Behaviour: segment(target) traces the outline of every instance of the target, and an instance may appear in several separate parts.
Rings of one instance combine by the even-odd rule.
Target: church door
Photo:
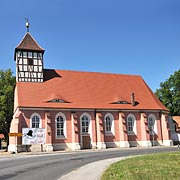
[[[90,136],[89,129],[90,119],[87,117],[89,116],[83,115],[81,119],[81,129],[82,143],[81,141],[82,145],[82,149],[90,149]]]

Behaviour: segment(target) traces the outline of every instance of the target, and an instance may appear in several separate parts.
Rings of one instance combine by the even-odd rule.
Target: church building
[[[12,152],[17,151],[19,152],[27,150],[32,151],[37,151],[41,150],[46,151],[65,150],[98,149],[110,148],[145,147],[156,146],[160,145],[169,146],[172,144],[168,124],[168,110],[157,98],[140,75],[131,75],[91,72],[87,72],[67,70],[45,69],[43,64],[45,51],[36,41],[28,31],[22,40],[15,49],[14,58],[16,65],[16,84],[14,100],[14,113],[10,129],[10,133],[22,133],[22,137],[9,136],[9,142],[8,151]],[[31,134],[30,138],[38,137],[38,134],[31,135],[37,130],[44,133],[44,141],[34,141],[30,140],[28,144],[22,139]],[[25,134],[23,129],[30,131]]]

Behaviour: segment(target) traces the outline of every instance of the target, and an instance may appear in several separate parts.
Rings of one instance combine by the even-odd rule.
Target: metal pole
[[[153,139],[153,147],[154,145],[154,130],[152,128],[152,131],[153,135],[152,133]]]
[[[43,144],[41,144],[41,152],[43,152]]]
[[[15,136],[15,153],[17,153],[17,136]]]

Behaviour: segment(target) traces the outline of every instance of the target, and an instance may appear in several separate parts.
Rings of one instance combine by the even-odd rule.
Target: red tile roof
[[[44,70],[44,74],[45,80],[43,83],[21,82],[17,82],[16,88],[18,97],[18,107],[60,108],[82,108],[105,109],[116,109],[120,110],[124,109],[141,110],[163,110],[168,111],[156,97],[141,77],[142,76],[129,75],[113,74],[105,73],[85,72],[62,70]],[[131,101],[131,95],[133,91],[137,105],[132,106]],[[127,101],[129,104],[113,104],[113,102],[117,102],[119,101]],[[60,102],[47,102],[55,99],[64,100]]]
[[[44,49],[39,46],[38,43],[37,43],[29,32],[27,32],[24,37],[20,43],[15,49],[15,51],[20,50],[27,50],[36,51],[40,51],[44,52]]]
[[[172,116],[173,120],[175,120],[180,128],[180,116]]]

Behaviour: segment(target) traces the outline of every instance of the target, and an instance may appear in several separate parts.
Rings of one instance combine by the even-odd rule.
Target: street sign
[[[11,133],[7,134],[10,136],[15,136],[20,137],[24,134],[20,133]]]

